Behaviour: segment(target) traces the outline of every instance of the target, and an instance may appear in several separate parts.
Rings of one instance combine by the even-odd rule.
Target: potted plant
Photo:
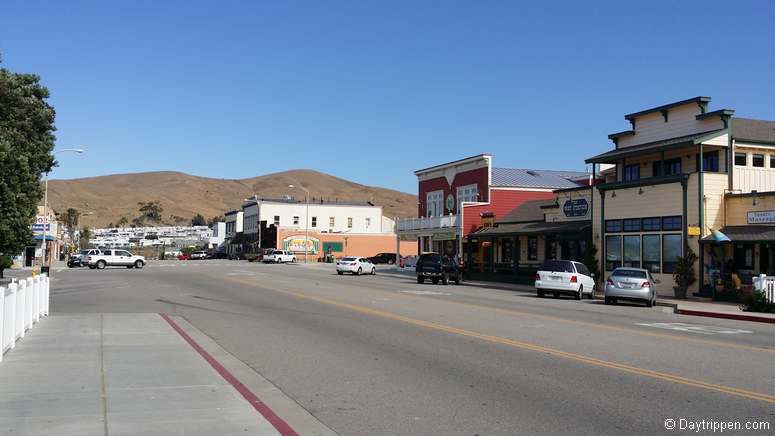
[[[685,299],[687,294],[687,289],[696,282],[696,274],[694,269],[694,265],[698,258],[694,252],[689,248],[687,246],[687,252],[683,257],[679,257],[676,266],[673,278],[676,284],[673,289],[675,297],[679,299]]]

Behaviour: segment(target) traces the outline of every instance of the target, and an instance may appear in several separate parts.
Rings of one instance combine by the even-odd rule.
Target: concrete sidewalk
[[[7,354],[0,366],[0,434],[69,435],[147,434],[248,434],[267,435],[290,434],[266,419],[255,405],[246,400],[245,394],[228,381],[165,320],[158,314],[82,314],[76,315],[52,315],[46,318]],[[183,319],[174,316],[173,320],[184,332],[196,330]],[[221,359],[225,351],[218,349],[213,354]]]

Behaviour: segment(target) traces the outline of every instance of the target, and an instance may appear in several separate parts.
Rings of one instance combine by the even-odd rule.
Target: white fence
[[[25,337],[26,332],[39,322],[41,317],[49,315],[49,293],[50,281],[48,276],[44,274],[39,276],[29,278],[11,284],[6,288],[0,286],[0,363],[4,354],[15,347],[17,341]]]
[[[775,303],[775,277],[770,277],[762,274],[758,277],[754,278],[753,282],[755,290],[764,293],[766,300],[770,303]]]
[[[427,217],[415,218],[400,218],[397,222],[397,231],[410,231],[428,229],[448,228],[459,227],[460,223],[459,215],[446,215],[442,216]]]

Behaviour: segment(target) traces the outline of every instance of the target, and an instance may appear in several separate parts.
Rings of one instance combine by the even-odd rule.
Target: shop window
[[[754,167],[758,167],[763,168],[764,166],[764,154],[753,154],[752,157],[752,166]]]
[[[510,264],[514,261],[513,240],[512,238],[505,238],[499,240],[500,250],[500,263]]]
[[[622,220],[606,220],[606,233],[622,232]]]
[[[623,220],[623,231],[626,232],[639,232],[641,229],[641,220],[637,218],[635,219],[627,219]]]
[[[623,240],[624,254],[624,260],[623,267],[631,267],[640,268],[641,250],[640,244],[641,240],[641,236],[624,236]]]
[[[682,229],[682,216],[673,216],[671,217],[662,217],[662,229],[667,231],[678,230]]]
[[[664,167],[662,161],[658,161],[654,162],[654,169],[653,167],[654,176],[662,176],[680,174],[682,173],[682,166],[680,157],[675,159],[664,160]]]
[[[311,227],[316,228],[317,226],[317,217],[313,216],[312,218],[311,216]]]
[[[682,256],[682,236],[679,234],[667,234],[662,236],[663,269],[663,273],[674,273],[678,259]]]
[[[753,270],[753,244],[735,244],[734,249],[734,263],[737,270]]]
[[[770,156],[770,168],[775,169],[775,154],[771,155]]]
[[[605,244],[606,246],[606,271],[612,271],[621,266],[622,255],[621,248],[621,236],[607,236]]]
[[[661,230],[661,223],[662,219],[657,217],[655,218],[642,218],[642,231],[657,231]]]
[[[274,216],[274,224],[275,226],[279,226],[280,224],[280,216]]]
[[[640,179],[640,164],[632,164],[624,166],[624,181],[634,181]]]
[[[747,164],[746,153],[739,152],[735,152],[734,159],[734,164],[737,166],[746,166]]]
[[[703,152],[703,171],[708,172],[719,172],[719,153],[716,149],[716,151],[707,152]],[[699,153],[696,160],[697,170],[699,172]]]
[[[660,235],[644,235],[642,238],[642,267],[652,273],[660,273],[661,269],[660,266],[661,260],[660,239]]]
[[[299,217],[300,216],[293,216],[293,225],[299,225],[300,220]]]
[[[537,237],[535,236],[531,236],[529,237],[528,238],[528,260],[538,260],[538,244]]]

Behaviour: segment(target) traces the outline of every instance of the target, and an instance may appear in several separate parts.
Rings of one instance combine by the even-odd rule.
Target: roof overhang
[[[478,155],[465,158],[458,160],[437,165],[417,170],[414,173],[416,176],[450,166],[462,165],[463,164],[483,159],[487,159],[491,158],[491,154],[484,153]]]
[[[585,160],[586,164],[593,163],[616,163],[619,159],[650,154],[684,147],[690,145],[696,145],[727,133],[728,129],[720,129],[681,137],[679,137],[637,145],[624,148],[617,148]]]
[[[627,120],[631,120],[639,116],[645,115],[650,113],[667,111],[673,108],[691,103],[697,103],[700,107],[701,111],[704,113],[711,98],[706,96],[698,96],[692,98],[668,104],[644,110],[628,114],[623,117]]]
[[[555,234],[577,234],[582,231],[591,230],[591,220],[582,220],[580,221],[552,222],[539,221],[520,223],[499,224],[495,227],[485,228],[473,233],[469,234],[469,238],[476,237],[508,236],[521,235]]]

